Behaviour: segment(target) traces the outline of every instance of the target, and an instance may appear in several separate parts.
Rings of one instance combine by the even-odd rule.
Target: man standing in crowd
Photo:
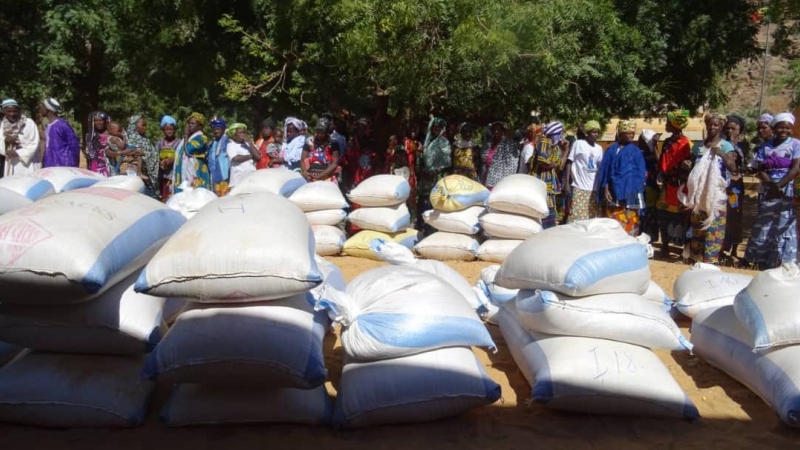
[[[79,167],[80,141],[71,125],[66,120],[59,116],[62,108],[58,101],[53,98],[49,98],[44,101],[40,107],[40,112],[42,116],[47,118],[48,122],[44,132],[45,148],[42,165],[44,167]]]
[[[2,139],[0,139],[0,153],[5,159],[5,165],[2,176],[21,175],[33,172],[39,169],[41,165],[41,155],[39,151],[39,135],[37,127],[33,120],[22,114],[18,103],[14,100],[9,98],[2,101],[0,107],[4,115],[0,128],[2,132]]]

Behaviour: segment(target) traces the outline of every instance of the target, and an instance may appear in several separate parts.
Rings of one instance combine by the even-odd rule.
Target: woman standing
[[[603,151],[601,146],[596,143],[601,130],[599,122],[595,121],[588,121],[583,128],[585,139],[580,139],[575,141],[568,156],[565,171],[565,181],[564,185],[568,191],[570,202],[569,208],[568,223],[592,219],[599,216],[599,209],[596,201],[595,180],[598,169],[602,165]]]
[[[108,143],[109,136],[107,131],[107,127],[110,121],[109,116],[103,111],[93,112],[90,118],[92,126],[90,133],[86,136],[84,153],[87,161],[87,168],[91,171],[106,176],[110,176],[110,162],[107,157],[106,152],[109,148]]]
[[[542,220],[543,228],[549,228],[555,226],[558,220],[559,210],[559,200],[562,190],[562,185],[560,175],[563,163],[562,155],[563,151],[560,145],[563,132],[563,125],[559,122],[551,122],[542,129],[543,137],[537,137],[535,131],[529,131],[529,145],[533,145],[533,153],[529,161],[529,174],[543,181],[547,186],[547,201],[550,215]],[[533,144],[534,139],[538,142]]]
[[[686,183],[691,169],[691,155],[692,143],[683,133],[683,129],[688,125],[690,116],[689,111],[680,110],[667,113],[666,131],[672,135],[664,142],[658,165],[659,173],[657,179],[660,189],[659,198],[656,204],[656,211],[662,245],[659,257],[669,258],[670,252],[670,242],[683,249],[689,221],[679,199],[679,192]]]
[[[645,129],[640,133],[639,146],[643,154],[645,163],[646,175],[644,198],[645,200],[645,208],[640,212],[641,216],[641,231],[649,236],[654,243],[659,237],[659,230],[658,221],[656,215],[656,206],[659,195],[659,190],[657,181],[658,167],[657,144],[660,139],[661,134],[649,129]]]
[[[481,161],[480,156],[480,149],[477,144],[473,139],[475,129],[473,125],[468,123],[463,123],[459,128],[459,139],[454,142],[453,147],[453,173],[464,176],[475,181],[479,181],[478,170]]]
[[[794,180],[800,172],[800,142],[791,136],[792,128],[795,122],[794,116],[788,112],[776,115],[772,122],[773,138],[762,144],[756,152],[754,160],[761,183],[758,214],[747,247],[743,263],[756,265],[761,270],[771,269],[783,263],[795,262],[797,258],[797,236],[795,212],[793,208],[794,192]]]
[[[450,143],[445,134],[446,130],[446,123],[444,119],[438,118],[432,118],[429,123],[427,132],[421,156],[416,161],[417,166],[416,170],[418,186],[418,202],[417,211],[419,211],[417,225],[429,229],[421,220],[421,212],[431,209],[429,197],[432,189],[438,181],[451,173],[452,169],[452,152]]]
[[[502,122],[495,122],[489,125],[489,129],[491,133],[491,138],[483,146],[481,153],[481,160],[482,162],[480,174],[482,184],[491,190],[504,178],[517,172],[519,163],[521,149],[519,144],[513,141],[506,136],[507,128],[506,124]]]
[[[690,263],[699,262],[714,264],[719,264],[719,259],[726,231],[727,218],[726,209],[722,209],[717,218],[711,221],[709,227],[704,227],[704,223],[709,219],[707,212],[691,214],[692,237],[690,245]],[[706,128],[706,137],[704,141],[695,145],[692,150],[693,165],[696,165],[702,157],[720,156],[719,168],[722,178],[728,180],[730,174],[738,175],[735,162],[736,155],[733,145],[723,138],[723,126],[727,122],[726,117],[718,114],[710,114],[705,118]],[[721,198],[727,198],[727,184],[715,195]]]
[[[229,184],[231,188],[239,184],[249,175],[257,170],[256,164],[262,157],[260,150],[251,140],[247,133],[247,128],[245,124],[240,123],[236,123],[231,125],[227,132],[230,139],[227,141],[225,152],[230,164],[230,171]]]
[[[195,112],[188,117],[184,133],[184,137],[179,143],[176,153],[176,159],[173,182],[174,193],[182,192],[181,184],[186,182],[189,187],[212,189],[207,160],[209,139],[204,135],[203,130],[206,120],[202,114]]]
[[[302,158],[302,154],[306,144],[306,137],[304,133],[305,129],[305,122],[294,117],[287,117],[285,121],[285,127],[284,134],[286,138],[286,148],[284,154],[285,166],[290,170],[299,172]]]
[[[313,141],[303,150],[302,157],[301,173],[308,182],[321,181],[331,181],[338,184],[337,175],[339,168],[339,163],[340,153],[338,143],[331,142],[330,128],[328,119],[320,118],[315,129],[315,133]]]
[[[734,147],[736,171],[739,175],[730,177],[730,181],[728,185],[727,219],[725,238],[723,242],[723,253],[729,254],[731,259],[738,259],[737,250],[743,239],[743,204],[745,188],[743,175],[748,149],[746,140],[740,139],[746,129],[745,120],[738,116],[728,116],[724,129],[724,136]]]
[[[633,141],[636,129],[636,120],[620,120],[618,126],[618,141],[610,146],[605,152],[600,170],[598,174],[598,186],[597,199],[599,203],[604,204],[606,217],[616,219],[630,236],[637,236],[639,232],[639,212],[644,206],[644,195],[646,168],[644,158],[640,149]]]
[[[164,136],[156,144],[155,149],[159,160],[158,175],[158,181],[156,185],[162,201],[166,201],[170,198],[172,191],[173,170],[175,161],[176,148],[179,141],[176,134],[177,121],[169,115],[165,115],[160,122],[160,127]]]
[[[158,183],[159,165],[158,153],[153,145],[146,136],[146,120],[140,115],[135,115],[130,118],[127,130],[126,129],[127,137],[126,141],[128,149],[124,152],[123,157],[124,160],[132,157],[137,159],[141,164],[140,169],[141,177],[145,185],[146,194],[159,199]]]

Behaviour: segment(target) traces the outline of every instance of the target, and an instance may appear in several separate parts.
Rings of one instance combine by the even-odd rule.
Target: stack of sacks
[[[269,168],[255,171],[230,190],[229,195],[234,196],[259,193],[271,193],[289,198],[297,190],[307,182],[300,173],[281,168]]]
[[[546,195],[547,191],[546,184],[537,178],[529,175],[521,174],[515,174],[502,179],[493,189],[488,199],[489,213],[482,216],[480,222],[485,234],[490,238],[481,245],[478,254],[478,258],[484,261],[503,263],[510,253],[525,240],[536,235],[542,231],[541,219],[549,214]]]
[[[323,338],[330,325],[326,315],[314,311],[310,291],[322,283],[324,275],[315,258],[313,235],[306,217],[298,207],[285,198],[270,192],[220,198],[207,206],[185,224],[150,261],[136,283],[136,290],[153,295],[186,299],[188,304],[146,362],[143,373],[145,378],[179,384],[162,413],[162,420],[169,426],[275,422],[321,424],[330,421],[330,403],[323,385],[327,378],[322,349]],[[220,229],[236,230],[220,240]]]
[[[187,219],[190,219],[205,206],[218,198],[216,194],[208,189],[192,187],[188,182],[184,182],[181,186],[181,190],[170,197],[166,204],[167,207],[178,212]]]
[[[318,298],[317,308],[328,310],[331,317],[343,325],[341,340],[346,354],[344,367],[334,413],[334,422],[338,427],[353,428],[385,424],[429,421],[455,415],[475,407],[491,404],[501,396],[500,387],[487,376],[469,346],[495,347],[486,328],[457,290],[437,276],[409,267],[389,266],[363,273],[348,284],[346,293],[324,286]]]
[[[0,235],[6,236],[0,252],[0,340],[31,349],[0,370],[0,421],[52,427],[114,427],[135,426],[142,422],[153,385],[140,379],[140,371],[144,355],[159,341],[164,330],[162,318],[164,299],[134,293],[132,285],[139,270],[161,246],[184,222],[183,218],[153,199],[123,190],[91,187],[46,198],[30,206],[0,217]]]
[[[479,244],[475,237],[480,232],[479,216],[485,212],[484,204],[489,195],[489,191],[482,185],[466,177],[459,175],[450,175],[440,180],[433,188],[430,195],[431,205],[435,209],[423,212],[423,220],[438,231],[417,244],[415,250],[424,257],[437,260],[458,260],[471,261],[476,258]]]
[[[690,270],[686,271],[677,278],[673,286],[676,309],[684,315],[692,318],[705,309],[714,309],[724,306],[732,305],[736,296],[749,285],[753,278],[751,275],[724,272],[714,265],[697,263]]]
[[[691,347],[667,312],[657,303],[642,296],[650,287],[650,271],[645,247],[627,234],[615,220],[597,219],[549,229],[526,241],[513,251],[496,275],[495,284],[510,289],[521,289],[514,301],[505,302],[498,319],[502,332],[517,363],[532,386],[534,399],[556,409],[597,414],[618,414],[695,419],[699,414],[658,358],[650,349],[687,350]]]
[[[370,245],[371,249],[379,259],[392,265],[412,268],[436,275],[446,281],[461,294],[464,299],[476,312],[480,317],[485,318],[488,313],[490,305],[476,292],[470,286],[463,276],[443,262],[431,260],[422,260],[415,258],[411,250],[400,244],[382,239],[375,239]]]
[[[145,185],[142,179],[138,176],[122,175],[112,176],[106,179],[99,181],[92,186],[97,187],[106,187],[126,190],[143,194],[145,193]]]
[[[36,178],[47,181],[52,185],[55,193],[60,193],[92,186],[99,181],[106,179],[103,175],[98,174],[85,169],[69,167],[54,167],[37,170],[30,175]]]
[[[0,188],[11,190],[27,198],[32,201],[36,201],[51,195],[55,194],[55,190],[53,186],[49,181],[31,176],[9,176],[0,178]]]
[[[757,274],[750,284],[736,296],[733,304],[701,310],[693,317],[692,336],[696,354],[742,383],[754,392],[776,411],[785,423],[794,427],[800,427],[800,269],[793,263],[777,269],[770,270]]]
[[[410,228],[410,215],[406,202],[410,194],[410,186],[405,178],[395,175],[376,175],[365,180],[348,194],[348,199],[360,207],[355,209],[348,215],[347,219],[351,224],[362,230],[350,238],[344,245],[344,254],[351,256],[374,258],[369,250],[369,243],[376,238],[380,238],[402,243],[415,242],[417,231]]]
[[[337,184],[329,181],[316,181],[299,187],[288,199],[298,205],[305,214],[311,225],[314,234],[316,253],[322,256],[330,256],[340,254],[347,236],[340,226],[346,215],[344,209],[349,207]],[[332,221],[336,219],[336,223],[324,223],[329,216]],[[322,223],[315,223],[319,219]]]

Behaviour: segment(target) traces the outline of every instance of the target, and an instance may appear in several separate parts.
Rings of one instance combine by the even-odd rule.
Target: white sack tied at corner
[[[281,168],[270,168],[266,169],[258,170],[249,175],[237,185],[233,187],[229,193],[230,196],[236,196],[248,194],[265,193],[271,193],[285,197],[289,197],[298,189],[307,183],[305,179],[297,172]]]
[[[702,310],[693,318],[691,338],[695,354],[740,382],[755,393],[771,407],[776,410],[783,422],[792,427],[800,427],[800,346],[794,345],[779,348],[763,353],[753,352],[754,342],[747,330],[737,318],[733,306],[726,306]]]
[[[749,275],[722,271],[719,267],[702,263],[697,263],[691,269],[684,272],[677,278],[673,286],[673,293],[675,300],[675,307],[683,314],[689,317],[693,317],[704,309],[713,309],[723,306],[732,305],[737,294],[747,287],[754,278]]]
[[[386,207],[398,205],[405,202],[409,197],[411,190],[409,183],[405,178],[395,175],[376,175],[366,179],[362,182],[348,194],[348,198],[351,202],[364,207]]]
[[[547,229],[522,243],[507,257],[496,277],[495,283],[508,289],[548,290],[571,296],[582,296],[609,293],[643,293],[647,290],[650,278],[649,263],[645,246],[626,233],[618,222],[612,219],[594,219]]]
[[[800,269],[796,264],[790,263],[778,268],[765,271],[756,275],[748,286],[736,296],[733,304],[736,315],[753,339],[755,351],[763,351],[791,345],[800,344]]]
[[[29,175],[23,176],[12,176],[0,178],[0,188],[11,190],[33,201],[35,201],[55,194],[55,190],[53,186],[49,181]],[[0,205],[2,205],[3,201],[0,201]]]
[[[666,311],[659,305],[636,294],[607,294],[576,298],[560,296],[548,291],[520,291],[515,303],[519,322],[529,331],[551,335],[570,336],[604,339],[633,344],[654,349],[679,350],[691,350],[691,344],[682,334],[677,325]]]
[[[181,191],[171,196],[166,203],[167,207],[178,212],[187,219],[191,219],[194,215],[204,207],[218,198],[214,192],[203,188],[196,188],[191,186],[188,181],[181,184]]]
[[[183,226],[150,261],[135,285],[136,291],[163,297],[185,298],[191,301],[210,303],[244,303],[283,298],[307,291],[322,283],[322,276],[314,259],[315,249],[313,233],[303,212],[286,198],[270,193],[223,197],[209,204]],[[220,230],[230,230],[221,237]]]
[[[69,167],[53,167],[38,170],[31,175],[39,179],[48,181],[53,187],[55,193],[60,193],[92,186],[102,180],[107,178],[104,176],[85,169]]]
[[[420,353],[444,347],[461,346],[478,346],[496,348],[483,323],[458,291],[440,277],[413,268],[400,266],[389,266],[367,271],[348,283],[346,293],[326,287],[317,296],[317,309],[327,310],[330,317],[345,327],[341,335],[342,344],[347,354],[357,359],[370,360],[392,358]]]
[[[0,304],[0,340],[35,350],[79,354],[142,354],[151,351],[166,332],[164,312],[165,299],[133,292],[133,284],[138,276],[136,272],[91,301],[73,305],[47,306],[25,306]]]
[[[79,303],[92,299],[144,266],[170,236],[184,224],[185,219],[156,200],[134,193],[118,189],[90,187],[47,197],[27,207],[0,216],[0,234],[7,237],[0,242],[0,291],[3,303],[25,305],[58,305]]]
[[[383,239],[376,239],[370,242],[370,247],[374,254],[384,261],[396,266],[403,266],[412,268],[438,276],[447,282],[460,293],[467,303],[480,315],[485,314],[485,305],[471,288],[469,284],[463,276],[443,262],[431,260],[422,260],[415,258],[413,252],[409,249],[401,244]]]

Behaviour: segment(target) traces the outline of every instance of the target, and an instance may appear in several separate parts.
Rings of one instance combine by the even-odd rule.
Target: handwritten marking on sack
[[[219,212],[222,214],[226,214],[226,211],[241,211],[242,214],[246,213],[245,212],[245,208],[243,203],[241,203],[237,206],[223,207],[219,206]]]
[[[610,374],[622,374],[624,370],[630,373],[635,373],[638,369],[632,357],[629,353],[624,351],[620,354],[617,350],[604,351],[596,346],[589,351],[593,356],[595,367],[594,379],[600,379]]]
[[[27,218],[14,220],[0,225],[0,265],[5,266],[13,265],[18,259],[30,249],[53,236],[49,231],[33,220]]]

